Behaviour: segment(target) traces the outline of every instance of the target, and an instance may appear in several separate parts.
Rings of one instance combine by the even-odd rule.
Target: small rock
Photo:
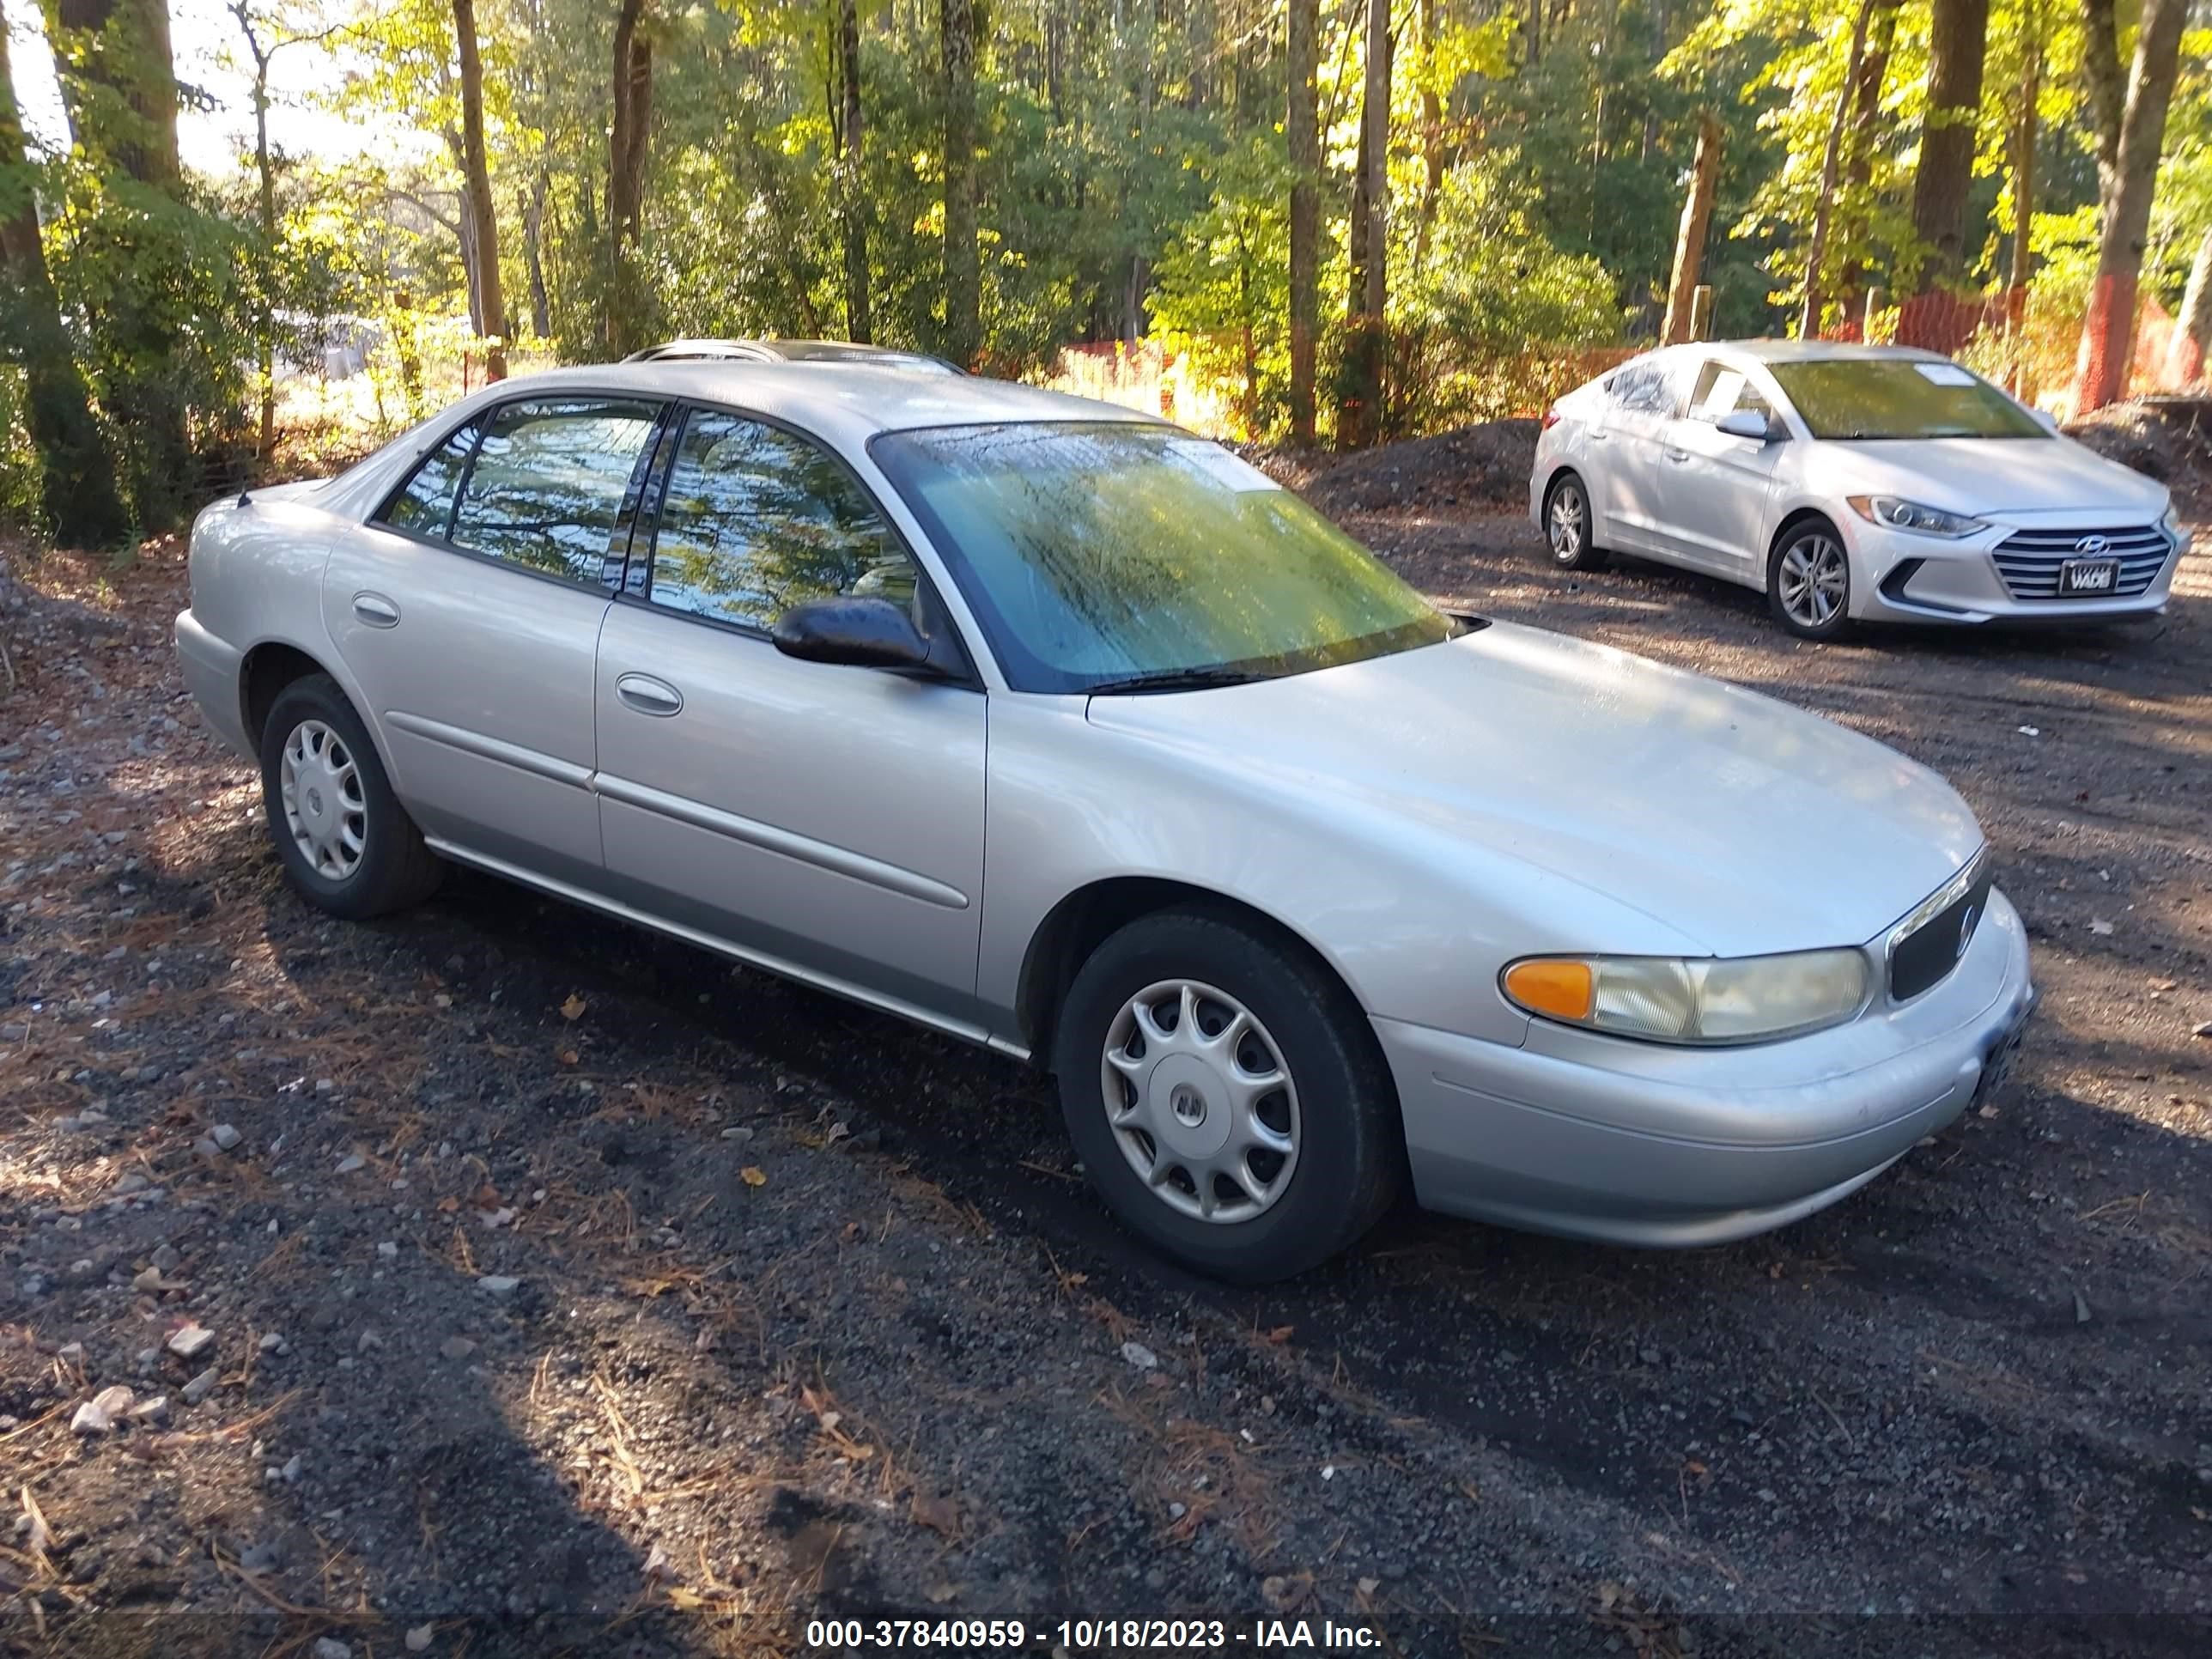
[[[323,1637],[317,1639],[311,1650],[313,1659],[352,1659],[352,1649],[344,1642],[332,1637]]]
[[[103,1389],[79,1407],[70,1424],[72,1432],[83,1436],[103,1434],[112,1430],[115,1418],[129,1412],[135,1398],[132,1390],[119,1384]]]
[[[181,1266],[182,1259],[180,1253],[173,1246],[164,1243],[153,1251],[149,1259],[153,1266],[165,1274],[173,1273]]]
[[[272,1331],[264,1334],[258,1340],[258,1350],[264,1353],[271,1353],[282,1349],[284,1345],[284,1340],[281,1334]]]
[[[169,1352],[184,1359],[193,1359],[205,1351],[216,1340],[214,1332],[195,1324],[186,1326],[174,1333],[169,1339],[167,1345]]]
[[[169,1403],[167,1395],[157,1395],[135,1405],[131,1408],[130,1415],[135,1419],[155,1423],[166,1422],[169,1414]]]
[[[236,1148],[243,1139],[241,1133],[234,1126],[224,1123],[216,1125],[210,1133],[210,1138],[221,1151],[228,1152]]]
[[[389,1241],[379,1242],[376,1248],[378,1255],[384,1260],[392,1260],[398,1257],[399,1247],[396,1242]]]
[[[440,1352],[447,1360],[457,1362],[466,1359],[476,1352],[477,1345],[473,1340],[462,1336],[453,1336],[441,1344]]]
[[[750,1127],[735,1126],[723,1129],[720,1133],[720,1139],[738,1144],[749,1142],[755,1138],[755,1132]]]
[[[1151,1349],[1133,1340],[1123,1343],[1120,1350],[1121,1355],[1127,1363],[1141,1370],[1151,1370],[1157,1368],[1159,1362],[1157,1355]]]
[[[435,1628],[434,1624],[426,1623],[406,1630],[403,1638],[405,1650],[411,1653],[420,1653],[427,1650],[432,1643]]]
[[[494,1274],[480,1276],[477,1281],[478,1288],[493,1296],[502,1297],[510,1295],[519,1287],[520,1280],[513,1276]]]
[[[283,1480],[288,1484],[297,1484],[302,1471],[302,1461],[301,1454],[295,1454],[283,1465],[280,1472]]]
[[[28,1025],[20,1023],[0,1024],[0,1042],[15,1043],[26,1042],[29,1035]]]
[[[2194,1037],[2203,1039],[2212,1039],[2212,1020],[2209,1020],[2196,1026],[2191,1033]]]
[[[186,1404],[196,1406],[204,1402],[213,1392],[219,1380],[217,1367],[210,1367],[197,1374],[183,1385],[180,1394]]]
[[[206,1158],[213,1158],[221,1155],[222,1148],[210,1137],[202,1136],[195,1139],[192,1144],[192,1150],[196,1155]]]
[[[328,1096],[334,1092],[335,1085],[333,1079],[325,1078],[317,1079],[313,1086],[315,1093],[319,1096]]]
[[[336,1168],[336,1173],[342,1175],[358,1171],[365,1166],[365,1158],[360,1154],[349,1154],[339,1161]]]

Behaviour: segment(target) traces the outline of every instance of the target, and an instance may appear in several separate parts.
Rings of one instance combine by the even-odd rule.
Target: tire
[[[1593,543],[1593,512],[1588,489],[1577,473],[1569,471],[1561,472],[1548,487],[1544,500],[1544,531],[1552,563],[1558,568],[1587,571],[1603,568],[1609,555]]]
[[[428,897],[439,884],[445,866],[428,848],[394,793],[365,726],[334,679],[315,673],[294,681],[277,695],[260,736],[265,818],[289,882],[310,903],[343,919],[364,920],[408,908]],[[284,791],[289,749],[291,752],[295,799],[289,806]]]
[[[1786,527],[1770,552],[1765,584],[1770,611],[1787,631],[1805,640],[1835,641],[1850,632],[1851,593],[1850,562],[1840,535],[1828,520],[1815,518],[1800,520]]]
[[[1239,1283],[1263,1283],[1298,1274],[1352,1244],[1385,1212],[1404,1183],[1406,1158],[1395,1089],[1364,1016],[1349,994],[1318,965],[1243,921],[1200,910],[1172,910],[1136,920],[1106,939],[1076,974],[1058,1019],[1054,1054],[1065,1120],[1093,1185],[1119,1221],[1152,1248],[1198,1273]],[[1192,1006],[1198,1032],[1218,1042],[1237,1011],[1252,1023],[1237,1040],[1238,1063],[1224,1067],[1186,1049],[1182,1036]],[[1156,1038],[1173,1013],[1164,1040],[1149,1041],[1132,1004],[1148,993]],[[1246,1182],[1225,1173],[1193,1175],[1201,1157],[1242,1166]],[[1281,1074],[1275,1089],[1243,1085],[1251,1116],[1237,1108],[1241,1079]],[[1109,1117],[1109,1075],[1128,1116],[1119,1128]],[[1259,1146],[1239,1126],[1256,1120],[1275,1142]],[[1150,1126],[1171,1122],[1172,1143]],[[1210,1207],[1199,1191],[1201,1179],[1214,1195]],[[1156,1185],[1139,1166],[1165,1177]]]

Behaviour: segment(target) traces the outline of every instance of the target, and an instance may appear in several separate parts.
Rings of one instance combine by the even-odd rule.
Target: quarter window
[[[1715,361],[1704,362],[1687,410],[1687,418],[1711,423],[1735,411],[1749,411],[1771,419],[1771,406],[1741,369]]]
[[[604,580],[614,531],[622,519],[625,493],[658,416],[657,406],[642,401],[605,398],[537,398],[504,404],[491,414],[461,489],[450,538],[462,547],[544,574],[597,586]]]
[[[476,441],[477,423],[471,421],[454,433],[423,461],[404,489],[390,501],[381,518],[392,527],[425,537],[444,539],[449,529],[454,498]]]
[[[650,596],[659,605],[748,628],[767,629],[787,609],[806,601],[846,594],[874,594],[911,605],[916,592],[916,569],[886,523],[840,464],[814,443],[763,422],[726,413],[702,410],[690,414],[671,466],[654,544]]]

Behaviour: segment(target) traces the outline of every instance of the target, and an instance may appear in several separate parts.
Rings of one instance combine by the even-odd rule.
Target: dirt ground
[[[1322,497],[1422,586],[1485,612],[1600,639],[1784,696],[1897,745],[1948,775],[1980,813],[2033,939],[2045,1002],[2008,1088],[1850,1201],[1783,1233],[1720,1249],[1642,1255],[1401,1213],[1350,1257],[1285,1287],[1237,1291],[1182,1279],[1123,1241],[1074,1176],[1046,1085],[1018,1066],[482,878],[459,875],[422,911],[370,927],[327,922],[282,886],[248,769],[215,746],[176,678],[167,635],[184,585],[173,545],[118,573],[52,556],[0,579],[0,1646],[24,1653],[654,1656],[803,1650],[809,1618],[1015,1619],[1051,1640],[1061,1619],[1177,1614],[1225,1619],[1231,1650],[1264,1619],[1352,1621],[1402,1654],[2204,1653],[2212,1625],[2212,556],[2193,556],[2163,622],[2086,635],[1884,635],[1814,648],[1771,628],[1755,595],[1645,566],[1574,578],[1546,568],[1527,524],[1433,480],[1393,496],[1376,465]]]

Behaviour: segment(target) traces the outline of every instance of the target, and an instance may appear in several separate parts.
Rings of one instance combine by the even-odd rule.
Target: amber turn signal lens
[[[1503,975],[1503,988],[1514,1002],[1528,1011],[1565,1020],[1584,1021],[1591,1018],[1595,1006],[1594,975],[1587,963],[1570,960],[1529,960],[1515,963]]]

